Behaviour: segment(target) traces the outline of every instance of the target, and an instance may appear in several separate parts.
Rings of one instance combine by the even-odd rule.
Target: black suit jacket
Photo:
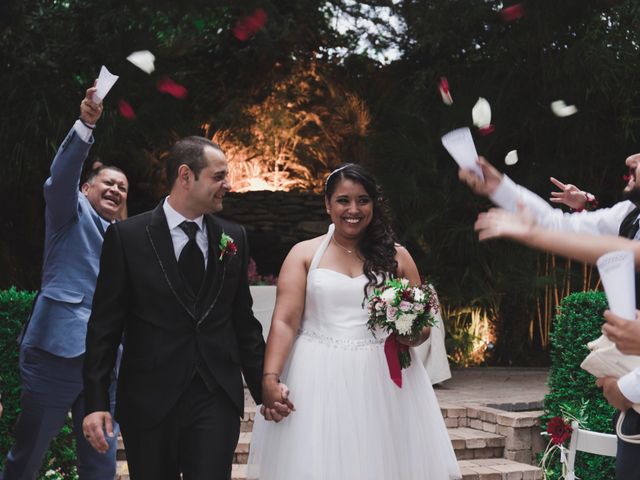
[[[156,209],[110,226],[105,236],[92,312],[88,326],[84,372],[84,393],[87,413],[109,410],[108,388],[118,346],[124,334],[123,356],[119,374],[115,417],[121,423],[144,428],[159,424],[194,378],[197,359],[237,407],[237,414],[242,416],[244,409],[243,373],[252,395],[257,403],[261,403],[261,381],[265,346],[260,323],[253,315],[247,276],[248,246],[244,228],[211,215],[205,215],[209,242],[207,278],[196,303],[180,275],[169,230],[161,202]],[[236,256],[226,255],[220,261],[219,240],[223,232],[232,237],[238,249]],[[215,267],[215,274],[208,270]]]

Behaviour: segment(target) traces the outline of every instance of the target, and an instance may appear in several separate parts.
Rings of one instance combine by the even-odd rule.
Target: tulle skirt
[[[428,376],[421,361],[412,354],[412,365],[403,371],[403,386],[399,389],[390,379],[382,342],[372,338],[357,340],[340,340],[303,332],[296,340],[282,379],[289,387],[296,410],[280,423],[268,422],[257,412],[249,456],[248,479],[271,480],[444,480],[461,478],[456,458]]]

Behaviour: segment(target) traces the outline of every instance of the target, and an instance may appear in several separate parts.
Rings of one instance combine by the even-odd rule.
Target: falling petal
[[[515,165],[518,161],[518,159],[517,150],[511,150],[513,151],[509,151],[505,157],[505,161],[504,159],[505,164],[511,166],[511,165]]]
[[[551,109],[554,114],[559,117],[565,117],[570,116],[574,114],[578,111],[576,107],[572,105],[567,106],[563,100],[558,100],[551,103]]]
[[[123,99],[118,100],[118,108],[121,115],[126,119],[131,120],[135,119],[136,115],[134,110],[130,104]]]
[[[165,76],[158,80],[157,85],[157,90],[162,93],[166,93],[176,98],[181,99],[185,99],[188,94],[188,90],[183,86],[175,82],[170,78]]]
[[[491,108],[489,103],[485,98],[480,97],[474,106],[472,110],[472,114],[473,124],[481,129],[490,126],[491,120]]]
[[[478,129],[479,134],[483,136],[486,136],[494,132],[495,131],[495,127],[494,126],[490,124],[485,127],[482,127]]]
[[[623,179],[625,182],[629,182],[633,177],[633,175],[634,173],[632,168],[629,168],[629,170],[627,174],[623,175]]]
[[[130,54],[127,58],[127,60],[146,73],[151,74],[155,69],[154,63],[155,57],[149,50],[145,50],[143,51],[137,51]]]
[[[258,32],[266,24],[267,18],[267,12],[263,9],[260,8],[255,10],[252,14],[242,18],[238,21],[233,29],[234,36],[239,40],[246,41]]]
[[[525,11],[524,6],[521,2],[517,4],[504,8],[500,11],[500,15],[503,22],[508,23],[512,22],[525,15]]]
[[[446,77],[441,77],[438,88],[443,101],[446,105],[450,106],[453,102],[452,97],[449,90],[449,85],[448,81]]]

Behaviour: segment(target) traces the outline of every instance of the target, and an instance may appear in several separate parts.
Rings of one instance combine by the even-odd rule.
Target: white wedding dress
[[[367,278],[363,275],[355,278],[317,266],[331,238],[333,230],[332,225],[325,240],[314,256],[307,276],[306,299],[301,328],[281,378],[290,387],[290,398],[297,409],[280,423],[268,422],[258,412],[255,419],[248,464],[248,479],[271,480],[444,480],[461,478],[456,458],[428,376],[422,363],[412,351],[412,365],[403,371],[403,385],[400,389],[391,381],[383,348],[386,333],[378,333],[375,338],[367,327],[367,310],[362,305]]]

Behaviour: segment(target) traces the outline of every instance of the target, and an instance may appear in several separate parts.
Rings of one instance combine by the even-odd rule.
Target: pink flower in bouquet
[[[411,310],[413,306],[413,304],[408,301],[402,300],[400,303],[398,308],[403,312],[407,312]]]
[[[386,313],[386,314],[388,321],[394,321],[396,316],[398,312],[398,308],[391,306],[387,306]]]

